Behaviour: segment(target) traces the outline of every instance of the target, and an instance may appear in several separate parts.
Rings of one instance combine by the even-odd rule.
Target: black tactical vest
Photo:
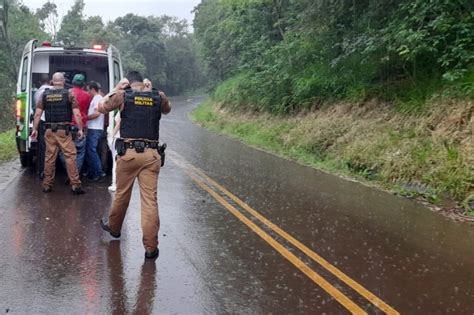
[[[159,124],[161,117],[161,97],[156,89],[148,92],[136,91],[128,88],[125,92],[124,108],[121,112],[120,132],[121,138],[139,138],[151,140],[159,140]]]
[[[46,89],[43,94],[43,106],[45,113],[45,121],[48,123],[70,123],[72,120],[72,108],[71,103],[69,100],[69,93],[67,89]]]

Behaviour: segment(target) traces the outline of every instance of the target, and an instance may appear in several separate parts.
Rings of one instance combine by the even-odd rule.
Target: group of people
[[[45,146],[43,188],[43,192],[48,193],[52,191],[55,174],[55,163],[60,150],[63,154],[72,194],[84,194],[78,171],[82,168],[85,145],[89,176],[90,180],[99,180],[104,177],[96,148],[104,126],[104,114],[118,110],[121,118],[113,132],[121,135],[115,141],[116,166],[113,171],[116,178],[116,191],[114,200],[107,217],[100,219],[101,228],[115,238],[120,238],[122,227],[128,207],[135,179],[138,179],[140,189],[143,242],[145,250],[145,258],[155,258],[159,256],[158,243],[158,233],[160,224],[157,200],[157,191],[158,177],[161,167],[161,159],[159,139],[159,131],[161,115],[171,112],[171,106],[165,94],[152,88],[150,81],[144,80],[139,72],[133,71],[121,80],[113,91],[102,98],[98,82],[89,82],[86,86],[83,74],[74,75],[72,89],[66,89],[64,73],[53,74],[50,86],[45,78],[41,87],[36,93],[36,106],[31,137],[37,139],[41,121]],[[87,92],[82,88],[87,87]]]
[[[80,177],[86,177],[90,181],[101,181],[106,175],[102,168],[101,160],[97,148],[99,141],[103,135],[104,125],[104,115],[98,112],[98,105],[103,97],[100,84],[95,81],[91,81],[86,84],[84,75],[80,74],[76,74],[72,80],[72,87],[69,91],[76,101],[80,114],[84,137],[77,137],[79,126],[74,115],[71,120],[71,132],[76,150],[76,167]],[[39,175],[42,180],[45,175],[45,169],[52,166],[51,162],[57,158],[45,159],[46,152],[44,135],[46,130],[45,125],[45,113],[43,112],[39,123],[38,153],[39,165]],[[47,74],[41,76],[39,89],[36,92],[34,97],[36,108],[41,107],[43,102],[43,95],[46,90],[52,90],[55,86]],[[63,149],[59,154],[64,166],[66,165]],[[45,191],[49,191],[51,187],[46,187]],[[87,164],[87,172],[83,166]],[[67,182],[71,181],[68,177]]]

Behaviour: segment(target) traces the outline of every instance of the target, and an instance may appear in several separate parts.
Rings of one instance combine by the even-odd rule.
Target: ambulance
[[[100,83],[104,94],[113,89],[123,76],[123,70],[119,51],[113,46],[96,45],[86,48],[56,46],[46,42],[39,44],[37,40],[32,40],[25,45],[20,63],[19,75],[17,84],[16,103],[16,143],[19,154],[21,165],[35,167],[37,142],[31,139],[35,106],[34,101],[35,92],[40,86],[39,80],[43,74],[48,74],[50,78],[55,72],[63,72],[66,80],[65,87],[71,89],[74,75],[84,74],[86,82],[95,81]],[[104,119],[107,132],[112,132],[113,124],[113,113],[110,113],[108,119]],[[107,155],[101,154],[104,159]],[[106,149],[106,145],[101,146]]]

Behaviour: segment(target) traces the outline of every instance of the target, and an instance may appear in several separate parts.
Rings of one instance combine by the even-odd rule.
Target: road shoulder
[[[20,164],[20,161],[17,159],[13,160],[4,162],[0,162],[0,195],[4,191],[15,178],[24,171]]]

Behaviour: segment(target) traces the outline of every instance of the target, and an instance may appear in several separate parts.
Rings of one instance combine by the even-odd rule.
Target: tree
[[[25,44],[32,39],[37,39],[40,41],[46,40],[48,36],[42,29],[39,18],[25,5],[19,5],[10,7],[9,30],[14,58],[16,60],[20,60],[23,49]]]
[[[0,86],[0,131],[3,131],[14,126],[13,113],[13,103],[16,80],[18,73],[18,65],[25,43],[33,38],[43,39],[46,35],[41,30],[38,20],[26,6],[20,5],[13,1],[2,0],[0,3],[0,26],[0,80],[2,83]]]
[[[35,14],[40,21],[41,26],[44,32],[50,34],[50,38],[51,42],[55,42],[59,26],[59,17],[57,11],[57,7],[55,3],[48,1],[42,7],[37,10]]]
[[[8,14],[9,8],[9,4],[7,0],[3,0],[3,2],[0,8],[1,29],[2,33],[1,33],[4,40],[4,44],[6,52],[6,54],[10,59],[10,66],[5,68],[10,70],[10,73],[15,76],[18,71],[18,66],[17,61],[15,58],[10,39],[8,27],[9,27],[8,20],[9,15]]]
[[[122,55],[122,60],[125,72],[132,70],[138,70],[153,82],[155,86],[166,91],[171,95],[180,94],[187,90],[194,89],[202,85],[205,80],[198,59],[196,45],[194,39],[189,33],[187,22],[170,16],[154,16],[144,17],[132,14],[127,14],[106,25],[104,38],[118,47]]]
[[[474,70],[474,2],[466,0],[382,0],[378,1],[362,0],[356,1],[334,0],[204,0],[195,9],[194,27],[202,58],[215,86],[225,80],[219,95],[225,98],[218,101],[234,106],[242,106],[282,113],[290,112],[295,109],[315,106],[336,99],[378,97],[389,99],[412,89],[428,86],[425,82],[437,80],[440,86],[442,78],[453,81],[468,78]]]
[[[99,44],[105,46],[106,42],[107,35],[104,24],[100,16],[92,16],[85,19],[85,24],[86,26],[83,32],[82,36],[86,46],[90,46],[92,44]]]
[[[83,31],[86,27],[83,11],[85,6],[84,0],[75,0],[74,4],[64,17],[61,23],[60,29],[57,35],[57,39],[65,45],[68,46],[83,46],[87,44],[84,41],[84,36]]]

